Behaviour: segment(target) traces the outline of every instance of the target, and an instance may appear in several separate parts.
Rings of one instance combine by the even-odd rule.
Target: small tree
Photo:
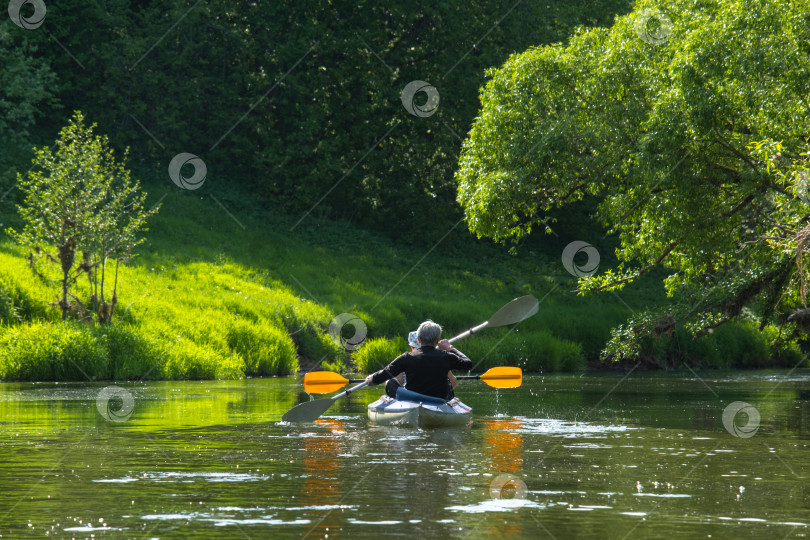
[[[22,233],[10,231],[21,243],[31,249],[28,259],[32,270],[45,281],[59,284],[61,289],[58,303],[64,321],[72,313],[83,319],[91,312],[104,324],[111,321],[117,302],[118,264],[131,256],[132,249],[144,240],[137,237],[139,231],[145,231],[145,221],[157,211],[157,206],[149,211],[144,208],[146,193],[140,191],[139,182],[130,180],[130,173],[123,164],[128,154],[127,149],[122,162],[117,162],[107,137],[94,135],[95,124],[85,128],[83,115],[77,110],[67,126],[62,129],[54,151],[47,147],[35,150],[34,167],[25,178],[18,174],[19,184],[25,195],[24,203],[18,209],[24,222]],[[78,281],[84,274],[88,279],[90,290],[85,303],[73,291]],[[107,295],[107,263],[115,260],[115,273],[111,295]],[[76,253],[81,253],[81,262],[75,266]],[[57,268],[57,274],[52,270],[54,264]]]

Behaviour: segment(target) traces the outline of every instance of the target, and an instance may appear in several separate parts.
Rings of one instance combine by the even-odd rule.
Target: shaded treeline
[[[510,55],[531,46],[565,40],[576,26],[610,25],[615,14],[629,11],[630,3],[623,0],[523,2],[399,2],[394,5],[337,1],[257,2],[208,1],[94,2],[72,0],[48,3],[46,19],[39,28],[24,30],[6,19],[0,24],[1,109],[0,191],[5,192],[30,165],[31,146],[50,144],[74,110],[81,110],[117,148],[131,147],[130,166],[145,183],[173,187],[166,171],[170,160],[181,151],[195,154],[205,162],[208,174],[204,189],[214,193],[236,186],[254,196],[266,206],[313,219],[348,219],[394,236],[441,237],[462,215],[455,202],[454,172],[460,146],[479,107],[478,93],[488,68],[501,65]],[[413,80],[426,81],[436,88],[441,102],[431,117],[410,115],[401,102],[401,91]]]

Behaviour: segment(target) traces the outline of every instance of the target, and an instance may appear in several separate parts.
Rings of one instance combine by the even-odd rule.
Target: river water
[[[291,425],[280,422],[281,414],[306,397],[298,378],[253,379],[244,381],[70,384],[0,384],[0,537],[109,538],[330,538],[344,537],[503,538],[805,538],[810,534],[810,370],[729,373],[544,375],[526,377],[521,388],[496,390],[479,381],[462,381],[456,392],[476,413],[471,428],[426,431],[370,425],[365,406],[379,396],[379,388],[365,389],[339,401],[315,424]]]

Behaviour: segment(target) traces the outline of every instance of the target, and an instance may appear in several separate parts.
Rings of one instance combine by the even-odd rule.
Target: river
[[[364,389],[339,401],[315,424],[289,425],[280,421],[281,414],[305,398],[300,380],[292,377],[233,381],[68,384],[0,384],[0,537],[108,538],[339,538],[394,536],[432,538],[720,538],[807,538],[810,524],[810,370],[781,371],[551,375],[526,376],[521,388],[496,390],[479,381],[462,381],[456,392],[476,413],[471,428],[423,431],[370,425],[365,406],[379,396],[379,388]]]

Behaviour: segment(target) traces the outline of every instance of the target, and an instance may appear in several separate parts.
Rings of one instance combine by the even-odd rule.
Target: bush
[[[366,340],[362,347],[352,353],[352,358],[353,364],[357,371],[365,373],[370,373],[378,370],[386,366],[394,359],[410,349],[406,341],[402,338],[391,339],[380,337]]]
[[[139,327],[128,326],[96,326],[96,333],[99,339],[103,341],[108,352],[112,380],[153,379],[161,379],[163,375],[163,357],[160,348],[153,340],[141,335]]]
[[[59,323],[37,322],[17,326],[4,333],[0,339],[0,379],[7,380],[50,381],[83,381],[110,378],[109,358],[106,348],[95,340],[91,328],[75,323]]]
[[[526,371],[577,371],[584,368],[585,361],[581,346],[577,343],[561,340],[544,331],[535,331],[513,332],[507,335],[504,329],[500,333],[484,338],[480,336],[472,338],[465,344],[458,344],[459,348],[472,359],[476,371],[484,371],[492,367],[503,366],[517,366]]]
[[[286,332],[265,322],[248,322],[242,318],[231,323],[227,332],[227,339],[229,347],[245,361],[245,374],[258,376],[271,375],[284,375],[297,372],[299,368],[295,345]]]
[[[780,341],[778,329],[769,325],[761,333],[755,321],[743,320],[727,323],[716,328],[711,334],[695,339],[689,331],[679,327],[671,336],[649,337],[642,341],[641,360],[657,368],[676,368],[684,363],[705,368],[733,369],[738,368],[791,367],[800,362],[802,355],[795,343]]]
[[[238,354],[234,353],[224,355],[208,347],[201,346],[187,339],[179,338],[176,342],[167,346],[166,355],[166,361],[163,367],[162,376],[167,379],[239,379],[244,377],[245,369],[245,362]]]
[[[720,353],[721,361],[720,367],[726,368],[733,367],[761,367],[769,365],[771,355],[767,343],[756,327],[750,322],[730,322],[715,329],[712,336]]]

